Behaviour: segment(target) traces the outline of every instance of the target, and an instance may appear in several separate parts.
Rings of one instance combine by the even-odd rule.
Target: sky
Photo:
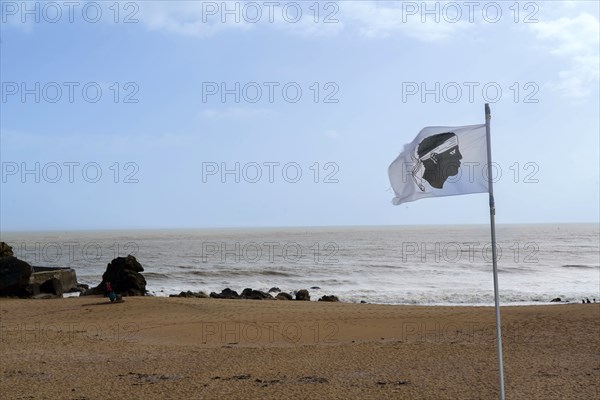
[[[288,2],[112,1],[39,2],[1,1],[0,59],[1,231],[105,229],[375,225],[473,224],[489,222],[487,194],[432,198],[395,206],[386,168],[425,126],[458,126],[484,123],[484,103],[490,103],[493,160],[498,174],[494,183],[497,223],[599,222],[599,147],[599,2],[593,1],[513,2],[308,1]]]

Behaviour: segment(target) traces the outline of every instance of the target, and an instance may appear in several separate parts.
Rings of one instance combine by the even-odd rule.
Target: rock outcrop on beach
[[[331,295],[325,295],[318,299],[318,301],[327,302],[339,302],[339,298],[337,296]]]
[[[301,289],[296,292],[296,295],[295,300],[304,301],[310,301],[310,296],[309,291],[305,289]]]
[[[15,296],[33,298],[45,298],[60,297],[66,292],[72,290],[77,290],[78,286],[75,271],[69,268],[32,266],[25,261],[19,259],[13,255],[12,247],[4,242],[0,242],[0,296]]]
[[[275,298],[278,300],[293,300],[293,296],[290,294],[285,292],[281,292],[277,294]]]
[[[240,294],[238,292],[229,288],[225,288],[219,293],[211,292],[209,296],[210,298],[221,299],[242,299],[265,300],[294,300],[294,296],[292,294],[284,292],[280,292],[275,296],[266,292],[249,288],[244,289]],[[302,289],[295,292],[295,300],[302,301],[310,301],[310,292],[306,289]],[[324,295],[317,301],[330,302],[338,302],[340,301],[338,297],[334,295]],[[178,295],[171,295],[171,297],[202,297],[200,296],[196,296],[191,292],[182,292]]]
[[[221,291],[221,293],[211,292],[210,295],[211,298],[222,299],[242,299],[265,300],[270,300],[274,299],[270,294],[259,290],[254,290],[250,288],[244,289],[241,294],[229,288],[226,288]]]
[[[210,295],[211,298],[226,299],[240,299],[241,297],[236,291],[229,288],[225,288],[219,294],[215,292],[211,292]]]
[[[0,259],[0,296],[28,296],[31,294],[26,291],[30,277],[33,272],[33,267],[26,262],[12,256],[2,256]]]
[[[33,273],[30,278],[27,290],[32,297],[39,298],[39,295],[48,294],[59,297],[63,295],[63,293],[74,291],[81,291],[77,281],[77,278],[75,270],[68,268],[63,268],[45,267],[33,266]]]
[[[119,257],[112,260],[107,266],[107,268],[102,277],[102,282],[97,286],[85,292],[84,295],[93,295],[104,294],[106,282],[110,282],[112,288],[115,292],[124,296],[144,296],[146,293],[146,281],[141,273],[144,269],[134,256],[129,255],[126,257]]]
[[[30,278],[34,268],[26,262],[15,257],[11,246],[4,242],[0,242],[0,296],[13,296],[28,297],[32,294],[27,291]]]
[[[51,294],[58,296],[62,296],[63,294],[63,290],[61,281],[57,278],[51,278],[42,283],[39,287],[40,293],[44,293]]]
[[[170,297],[174,297],[193,298],[208,298],[209,296],[205,293],[201,291],[197,292],[187,291],[183,291],[178,294],[174,294],[169,296]]]
[[[13,256],[14,256],[11,246],[4,242],[0,242],[0,257]]]
[[[270,294],[259,290],[254,290],[250,288],[247,288],[242,291],[241,297],[245,299],[264,300],[272,300],[273,298]]]

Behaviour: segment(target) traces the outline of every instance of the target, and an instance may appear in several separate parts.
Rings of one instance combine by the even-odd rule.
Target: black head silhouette
[[[448,132],[430,136],[422,140],[417,149],[416,165],[413,170],[413,178],[423,192],[425,188],[422,183],[422,179],[426,180],[433,188],[441,189],[449,176],[453,176],[457,175],[461,164],[462,155],[459,149],[458,138],[453,132]]]

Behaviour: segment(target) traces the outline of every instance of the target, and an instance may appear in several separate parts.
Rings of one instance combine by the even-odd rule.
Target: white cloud
[[[363,36],[375,38],[390,36],[394,34],[399,34],[425,41],[434,41],[445,40],[466,27],[468,23],[462,19],[457,22],[448,22],[454,19],[454,16],[444,14],[441,7],[434,15],[425,16],[425,22],[422,21],[423,3],[418,3],[419,10],[411,10],[400,2],[375,3],[371,2],[348,2],[343,4],[343,11],[344,21],[347,17]],[[434,21],[437,14],[439,22]],[[439,2],[433,6],[440,7]]]
[[[158,1],[156,2],[145,2],[140,4],[140,9],[139,20],[153,30],[158,30],[187,36],[206,37],[226,29],[251,29],[254,24],[248,24],[242,18],[237,23],[234,17],[230,16],[226,23],[221,23],[221,19],[220,14],[212,15],[213,9],[208,7],[210,2],[178,1],[166,2]],[[220,3],[213,3],[220,6]]]
[[[380,38],[395,35],[401,35],[425,41],[435,41],[448,39],[454,34],[472,24],[466,23],[464,14],[459,22],[453,23],[442,18],[436,23],[433,16],[428,16],[426,22],[421,22],[421,10],[415,15],[410,13],[401,2],[371,2],[365,1],[353,2],[320,2],[317,8],[313,2],[279,2],[279,5],[267,6],[265,2],[243,2],[237,1],[215,2],[157,2],[141,2],[139,18],[150,29],[191,36],[206,37],[231,29],[249,29],[267,28],[307,36],[318,36],[335,35],[341,33],[352,33],[371,38]],[[440,8],[440,2],[424,2]],[[300,5],[300,11],[296,6],[285,8],[293,4]],[[248,3],[257,5],[249,7]],[[443,16],[440,10],[438,17]],[[421,2],[418,7],[424,7]]]
[[[567,97],[581,98],[589,95],[591,91],[590,87],[597,87],[600,77],[600,57],[599,53],[600,43],[599,39],[600,23],[596,17],[587,13],[582,13],[572,18],[563,17],[555,20],[541,21],[530,26],[538,38],[544,42],[551,54],[564,58],[569,64],[568,68],[559,72],[560,81],[552,82],[550,86]]]
[[[581,0],[564,0],[559,2],[558,2],[560,6],[567,8],[573,8],[577,7],[577,6],[580,1]]]
[[[140,3],[140,21],[153,30],[162,30],[167,32],[190,36],[203,37],[211,36],[224,31],[233,29],[246,30],[256,29],[260,27],[268,27],[303,35],[320,35],[336,33],[341,29],[340,23],[323,23],[321,13],[315,16],[315,12],[309,8],[313,3],[218,1],[176,1],[170,2],[157,1]],[[301,5],[300,10],[294,5]]]

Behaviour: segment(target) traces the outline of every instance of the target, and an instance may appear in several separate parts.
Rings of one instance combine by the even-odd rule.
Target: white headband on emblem
[[[422,177],[424,170],[423,165],[423,161],[431,159],[434,164],[437,164],[437,155],[441,154],[449,150],[454,147],[458,146],[458,139],[456,135],[454,135],[448,139],[438,146],[428,152],[421,157],[419,157],[416,155],[411,155],[413,159],[416,163],[413,169],[412,173],[413,179],[421,191],[425,191],[425,187],[422,183]],[[414,151],[417,152],[418,148]]]

